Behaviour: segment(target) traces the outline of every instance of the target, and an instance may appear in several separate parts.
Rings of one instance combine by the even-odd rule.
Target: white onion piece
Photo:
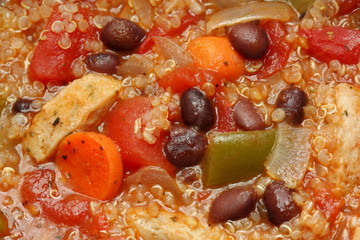
[[[226,8],[236,6],[244,3],[255,2],[253,1],[258,2],[261,0],[212,0],[213,3],[220,8]]]
[[[151,73],[154,67],[154,63],[143,55],[135,54],[134,54],[130,56],[128,60],[127,60],[119,67],[117,72],[118,74],[123,76],[128,75],[133,76]]]
[[[193,64],[193,60],[190,54],[183,48],[175,42],[172,40],[166,37],[154,37],[155,42],[157,46],[161,52],[165,57],[169,59],[173,59],[179,67],[184,67]]]
[[[221,10],[213,15],[212,16],[207,24],[207,31],[208,33],[215,29],[221,27],[230,26],[238,23],[251,21],[259,19],[271,19],[285,21],[289,21],[294,20],[298,18],[298,14],[292,7],[292,6],[285,2],[253,2],[234,7]]]
[[[277,137],[273,150],[265,163],[265,167],[271,176],[278,180],[284,181],[288,187],[293,188],[297,186],[303,177],[307,169],[310,156],[310,145],[309,141],[311,133],[311,129],[301,128],[297,128],[290,126],[286,124],[280,124],[278,132]]]
[[[144,27],[145,28],[149,28],[152,26],[153,20],[153,12],[152,7],[148,0],[132,0],[132,4],[134,8],[135,12],[136,12],[140,19],[140,25]]]
[[[142,185],[148,192],[152,186],[156,185],[160,185],[164,190],[172,193],[177,200],[183,200],[183,193],[178,186],[176,182],[167,172],[167,171],[162,168],[154,166],[149,166],[142,168],[135,173],[126,178],[125,183],[125,187],[129,187],[133,185]]]

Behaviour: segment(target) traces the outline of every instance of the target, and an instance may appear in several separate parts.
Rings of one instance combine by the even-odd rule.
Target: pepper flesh
[[[262,173],[264,169],[264,163],[267,157],[270,153],[274,145],[276,137],[276,132],[275,128],[270,130],[256,131],[245,131],[226,133],[221,133],[217,132],[209,135],[209,143],[205,157],[203,166],[204,172],[204,182],[205,186],[214,186],[227,184],[242,181],[246,181]]]

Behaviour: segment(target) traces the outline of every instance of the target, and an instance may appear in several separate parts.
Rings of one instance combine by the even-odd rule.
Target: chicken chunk
[[[195,217],[187,216],[180,212],[168,212],[161,209],[154,210],[154,209],[149,210],[148,207],[135,207],[129,209],[127,212],[126,219],[130,227],[136,229],[137,231],[144,240],[187,240],[191,239],[202,240],[223,240],[232,239],[224,230],[217,226],[215,227],[203,226]]]
[[[52,155],[60,141],[66,136],[78,129],[82,129],[97,122],[100,114],[107,110],[114,102],[117,98],[122,85],[120,81],[112,77],[94,74],[88,74],[74,81],[60,91],[56,97],[45,104],[42,109],[34,118],[24,139],[23,144],[24,149],[38,162],[42,162]]]
[[[359,186],[360,174],[360,119],[360,88],[355,86],[343,83],[336,86],[335,88],[326,90],[326,88],[320,92],[317,100],[319,105],[330,107],[332,112],[325,117],[325,124],[321,127],[317,133],[317,135],[324,138],[326,142],[326,147],[332,155],[332,157],[329,162],[327,179],[335,185],[338,191],[344,194],[349,193]]]

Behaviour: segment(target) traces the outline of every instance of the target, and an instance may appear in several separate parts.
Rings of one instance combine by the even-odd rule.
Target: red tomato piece
[[[326,28],[310,30],[301,29],[300,32],[307,38],[309,47],[308,48],[308,54],[316,58],[321,61],[328,62],[332,60],[337,60],[345,64],[358,64],[360,57],[360,31],[356,30],[339,27],[324,27]]]
[[[234,119],[233,108],[226,100],[224,91],[220,90],[216,93],[215,100],[215,104],[217,111],[217,130],[221,132],[230,132],[237,131],[238,129]]]
[[[359,1],[357,0],[337,0],[338,4],[339,4],[339,8],[338,15],[342,16],[343,15],[347,14],[353,11],[356,7],[360,5]]]
[[[137,51],[138,54],[144,54],[148,52],[152,49],[155,44],[153,37],[159,36],[163,36],[165,35],[165,31],[161,28],[159,26],[155,26],[150,29],[151,30],[147,33],[146,37],[140,46]]]
[[[97,30],[95,26],[89,24],[85,32],[83,32],[77,27],[74,32],[68,33],[65,31],[58,33],[53,32],[52,29],[54,22],[59,21],[63,21],[62,14],[59,10],[59,6],[57,4],[53,9],[47,25],[35,50],[29,66],[28,78],[32,81],[40,81],[46,85],[50,81],[56,81],[60,84],[65,84],[75,79],[75,77],[72,71],[72,66],[75,60],[86,53],[83,46],[86,39],[97,39]],[[92,17],[96,13],[91,9],[79,7],[79,12],[84,16],[84,20],[88,21],[91,15]],[[59,46],[60,42],[64,42],[62,44],[63,48]]]
[[[181,93],[186,90],[192,87],[199,86],[203,84],[208,82],[213,84],[216,86],[220,84],[223,78],[217,72],[212,70],[204,69],[193,67],[187,67],[181,68],[175,70],[158,81],[159,85],[164,88],[171,87],[174,93]]]
[[[315,203],[317,207],[325,216],[330,222],[334,222],[337,216],[340,212],[343,206],[344,206],[344,202],[341,198],[334,194],[333,190],[333,186],[329,183],[319,178],[312,178],[307,180],[306,191],[308,191],[312,199]]]
[[[90,214],[90,201],[80,196],[74,195],[70,195],[60,199],[55,199],[51,197],[49,193],[51,189],[58,190],[55,181],[55,171],[48,169],[39,169],[25,174],[24,180],[21,189],[21,195],[24,205],[31,203],[39,204],[45,217],[58,224],[66,224],[71,226],[76,225],[81,225]]]
[[[121,149],[121,155],[125,169],[137,169],[144,166],[158,166],[164,168],[170,173],[174,173],[174,167],[166,158],[163,152],[163,143],[165,139],[165,134],[160,135],[155,143],[151,144],[142,139],[139,139],[134,132],[135,121],[139,118],[146,112],[151,109],[151,106],[149,98],[143,97],[136,97],[122,101],[119,101],[112,109],[105,120],[104,133],[115,141]]]
[[[171,29],[172,30],[168,31],[166,35],[170,36],[171,37],[177,36],[184,32],[189,26],[197,24],[197,22],[203,18],[202,16],[194,16],[191,14],[186,14],[181,20],[181,24],[179,27]]]
[[[269,43],[268,50],[266,54],[262,59],[263,65],[259,71],[256,74],[257,79],[264,79],[269,77],[280,71],[285,66],[290,55],[291,49],[289,45],[285,42],[285,38],[287,33],[286,28],[284,23],[280,21],[270,20],[266,21],[261,25],[267,33],[269,39]]]
[[[102,213],[98,213],[90,218],[88,221],[87,220],[82,228],[82,230],[87,233],[86,234],[99,237],[101,231],[109,231],[110,229],[110,224],[106,217],[105,213],[101,212]]]

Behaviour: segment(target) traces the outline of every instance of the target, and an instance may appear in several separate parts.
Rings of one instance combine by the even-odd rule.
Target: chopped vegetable
[[[341,210],[344,205],[344,201],[338,196],[333,192],[334,186],[330,183],[326,181],[319,178],[315,178],[309,175],[308,173],[307,177],[306,190],[310,195],[312,199],[315,203],[317,207],[325,216],[330,222],[334,222],[337,216]]]
[[[9,230],[8,221],[5,215],[0,211],[0,237],[4,237],[8,235],[9,234]]]
[[[175,197],[177,199],[181,201],[183,200],[182,192],[174,179],[163,169],[159,167],[153,166],[147,166],[142,168],[135,173],[127,177],[124,184],[127,189],[134,185],[142,185],[146,189],[151,190],[149,189],[155,185],[159,185],[166,191],[171,192]]]
[[[207,31],[208,33],[220,27],[224,27],[233,25],[237,23],[253,21],[254,20],[271,19],[283,21],[289,21],[294,20],[299,17],[294,10],[287,2],[273,1],[270,2],[250,2],[242,5],[224,9],[219,11],[213,15],[211,17],[207,24]]]
[[[213,2],[220,8],[224,8],[231,7],[243,4],[249,4],[247,3],[252,2],[252,0],[215,0],[211,1]],[[258,1],[260,0],[256,0]]]
[[[63,139],[59,145],[56,157],[56,163],[61,173],[62,173],[65,184],[75,191],[94,198],[102,200],[110,199],[116,196],[119,191],[123,174],[121,157],[116,145],[111,139],[104,135],[90,132],[79,132],[70,135]]]
[[[269,43],[268,50],[266,54],[262,59],[263,65],[260,69],[256,74],[256,78],[260,80],[260,79],[264,79],[269,77],[273,75],[283,69],[286,64],[291,52],[291,49],[289,45],[285,40],[287,34],[286,27],[284,23],[280,21],[269,20],[260,25],[265,29],[269,38]]]
[[[307,38],[308,42],[308,53],[312,56],[316,58],[321,61],[329,62],[332,60],[337,60],[345,64],[358,64],[360,57],[360,31],[356,30],[349,29],[341,27],[323,27],[325,28],[311,30],[301,29],[300,32]]]
[[[238,54],[233,48],[228,38],[225,37],[211,36],[202,37],[196,38],[189,42],[188,50],[193,57],[195,61],[195,65],[198,67],[203,68],[214,70],[226,78],[230,80],[234,80],[244,74],[245,70],[245,63],[243,57]]]
[[[231,132],[239,130],[238,127],[235,122],[234,117],[234,113],[232,104],[228,101],[227,102],[226,95],[227,95],[225,87],[220,87],[220,89],[216,92],[215,99],[215,105],[217,112],[217,122],[216,129],[221,132]]]
[[[45,84],[51,81],[56,81],[60,84],[68,83],[70,81],[74,80],[76,77],[72,71],[72,66],[75,60],[81,56],[87,53],[84,48],[85,39],[96,39],[97,35],[97,30],[95,26],[88,23],[91,16],[95,15],[94,10],[78,7],[78,10],[84,18],[80,24],[74,21],[70,21],[75,30],[69,33],[60,28],[59,22],[62,23],[62,13],[58,5],[54,7],[48,23],[35,50],[29,66],[29,79],[32,81],[40,81]],[[80,26],[87,26],[86,29],[80,29]]]
[[[358,0],[337,0],[338,4],[339,4],[339,8],[338,15],[342,16],[343,15],[350,13],[353,10],[358,6],[359,7],[360,5]]]
[[[274,148],[270,155],[265,163],[265,166],[269,173],[272,177],[278,180],[284,181],[288,187],[294,188],[299,184],[304,175],[307,168],[310,155],[310,145],[309,141],[311,133],[311,129],[292,127],[286,124],[280,124],[279,127],[278,134]]]
[[[191,56],[184,48],[174,41],[169,38],[165,37],[159,37],[155,37],[154,38],[156,45],[164,56],[169,59],[171,59],[175,62],[178,67],[185,67],[193,65],[193,60]]]
[[[80,128],[84,128],[97,123],[99,115],[107,110],[116,99],[119,92],[122,86],[121,82],[109,76],[92,74],[88,74],[74,81],[59,92],[55,98],[49,101],[43,106],[41,111],[34,117],[23,142],[25,150],[38,162],[44,161],[54,153],[58,144],[64,137]]]
[[[59,224],[76,225],[83,224],[86,219],[90,216],[90,200],[78,195],[69,195],[63,196],[57,187],[55,175],[55,171],[48,169],[39,169],[25,174],[23,182],[21,186],[21,196],[24,206],[27,207],[33,204],[41,206],[42,214],[54,222]]]
[[[123,101],[119,101],[111,110],[105,121],[104,129],[104,133],[115,141],[121,149],[121,153],[125,169],[136,169],[145,166],[159,166],[165,169],[170,173],[174,173],[174,168],[167,160],[163,152],[163,143],[165,138],[165,134],[160,134],[153,145],[135,135],[135,121],[140,118],[143,114],[151,109],[151,106],[149,98],[143,97],[135,97]]]
[[[166,75],[158,81],[159,85],[165,89],[170,86],[174,93],[181,93],[190,88],[197,86],[201,86],[206,83],[211,83],[215,86],[217,86],[221,83],[222,77],[216,72],[211,70],[198,68],[194,67],[188,67],[184,68],[178,68],[169,74]]]
[[[270,153],[274,145],[276,136],[276,130],[272,129],[273,130],[237,132],[227,133],[211,133],[209,136],[209,143],[203,165],[204,173],[204,184],[207,186],[212,186],[233,183],[239,181],[246,181],[262,173],[264,169],[264,163],[267,157]]]

